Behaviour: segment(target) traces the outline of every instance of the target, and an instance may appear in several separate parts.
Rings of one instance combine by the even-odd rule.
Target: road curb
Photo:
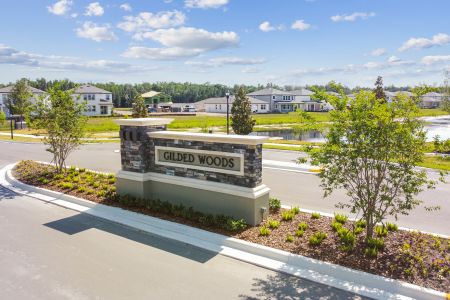
[[[276,271],[281,272],[375,299],[407,299],[411,298],[428,299],[447,299],[448,295],[438,291],[344,267],[256,244],[176,223],[144,215],[119,208],[107,206],[72,196],[24,184],[13,177],[11,171],[15,164],[11,164],[0,170],[0,184],[17,193],[114,222],[166,238],[182,242],[236,259]]]

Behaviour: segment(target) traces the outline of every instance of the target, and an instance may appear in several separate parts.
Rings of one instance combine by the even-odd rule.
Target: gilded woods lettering
[[[213,151],[206,151],[166,147],[156,147],[156,164],[177,166],[186,165],[185,167],[203,170],[209,170],[217,172],[234,173],[241,173],[241,162],[243,158],[241,154],[221,152],[211,153]]]

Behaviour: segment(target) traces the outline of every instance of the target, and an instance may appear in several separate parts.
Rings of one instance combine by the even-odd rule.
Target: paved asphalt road
[[[339,211],[335,208],[335,204],[341,201],[347,201],[347,196],[341,191],[337,191],[330,198],[322,199],[323,192],[319,185],[321,180],[315,175],[263,168],[263,182],[271,188],[271,196],[281,199],[283,204],[294,205],[308,209],[333,213]],[[424,200],[426,206],[441,206],[440,211],[428,212],[422,207],[417,208],[408,216],[401,216],[398,221],[393,220],[401,226],[416,229],[443,234],[450,235],[450,221],[448,217],[450,213],[450,184],[444,184],[440,183],[436,189],[423,192],[419,197]],[[98,144],[84,145],[70,156],[69,163],[79,166],[107,172],[115,172],[120,169],[120,155],[117,151],[119,148],[118,144],[112,143]],[[41,144],[31,144],[4,142],[0,142],[0,165],[18,161],[22,159],[31,159],[49,161],[51,156],[45,150],[45,146]],[[295,161],[299,153],[289,151],[265,150],[263,154],[264,159],[283,161]],[[430,176],[437,178],[435,172],[430,172]],[[450,177],[446,180],[450,182]]]
[[[359,296],[320,284],[275,272],[181,243],[147,234],[124,226],[30,198],[17,195],[0,186],[0,299],[275,299],[362,299]],[[114,171],[114,156],[110,145],[86,146],[72,157],[72,163],[89,166],[94,162],[96,168],[108,171]],[[48,160],[44,151],[42,145],[0,143],[0,168],[20,158]]]

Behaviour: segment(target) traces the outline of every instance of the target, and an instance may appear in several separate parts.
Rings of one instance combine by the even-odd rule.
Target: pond
[[[297,140],[311,142],[324,142],[324,135],[320,131],[316,130],[309,130],[287,129],[281,129],[283,130],[264,131],[254,132],[250,135],[262,136],[275,137],[281,138],[285,140]],[[427,141],[432,141],[435,135],[439,135],[441,140],[450,139],[450,116],[442,116],[440,117],[426,117],[422,119],[427,123],[424,130],[427,130]]]

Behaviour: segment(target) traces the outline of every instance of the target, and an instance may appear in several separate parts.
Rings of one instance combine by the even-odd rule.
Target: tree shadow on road
[[[255,296],[243,295],[239,295],[240,299],[248,300],[265,299],[288,299],[286,300],[300,299],[371,299],[360,296],[322,284],[317,283],[307,280],[277,272],[275,275],[268,275],[265,279],[255,278],[254,281],[252,291]]]
[[[103,219],[98,218],[84,213],[80,213],[69,217],[47,223],[43,225],[69,235],[74,235],[90,229],[95,229],[110,233],[151,247],[155,248],[201,263],[205,263],[217,255],[217,253],[198,248],[194,246],[180,242],[164,238],[141,231],[116,223]]]
[[[2,201],[4,199],[13,199],[16,194],[8,189],[1,186],[0,187],[0,201]]]

